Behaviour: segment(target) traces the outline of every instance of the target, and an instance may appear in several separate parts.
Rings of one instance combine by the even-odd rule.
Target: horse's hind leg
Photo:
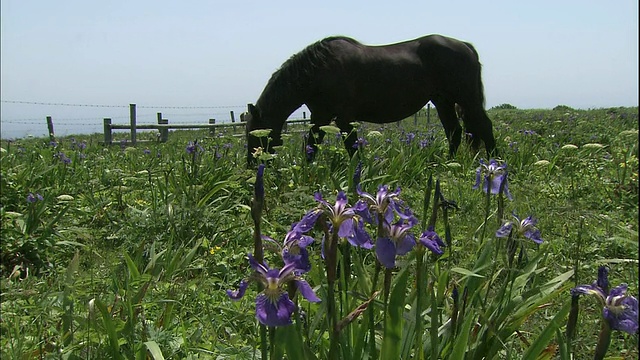
[[[444,129],[449,143],[449,152],[451,156],[454,156],[461,142],[462,129],[455,111],[455,103],[450,101],[442,100],[432,100],[435,106]]]

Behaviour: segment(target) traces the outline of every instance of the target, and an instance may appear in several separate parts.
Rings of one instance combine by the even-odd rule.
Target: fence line
[[[84,107],[116,108],[126,108],[126,105],[95,104],[88,104],[66,103],[42,102],[31,101],[11,100],[0,100],[4,103],[33,105],[52,106]],[[213,109],[236,108],[243,107],[243,105],[232,105],[210,106],[182,106],[160,105],[142,105],[137,108],[156,108],[173,109]]]
[[[170,129],[209,129],[213,136],[216,128],[233,127],[235,132],[236,126],[244,126],[244,122],[236,123],[234,110],[229,111],[231,123],[226,123],[216,124],[215,118],[210,118],[209,123],[201,124],[191,124],[185,123],[169,124],[168,119],[163,118],[161,112],[157,112],[157,124],[137,124],[137,108],[152,108],[149,106],[141,106],[139,107],[135,104],[129,104],[129,124],[113,124],[111,120],[125,117],[107,118],[103,118],[104,144],[109,145],[113,143],[112,130],[130,130],[130,140],[134,146],[137,142],[137,130],[159,130],[159,140],[165,143],[168,139],[168,134]],[[121,108],[126,106],[114,105],[76,104],[35,102],[6,100],[1,100],[2,102],[7,103],[27,104],[61,106],[105,107],[116,107]],[[51,140],[55,140],[53,121],[51,116],[46,117],[48,133]],[[169,106],[168,109],[194,109],[217,108],[237,108],[241,106],[185,107],[173,107]],[[306,117],[306,112],[303,110],[303,119],[286,120],[284,126],[297,123],[306,123],[310,121]],[[431,103],[428,103],[426,108],[427,126],[429,125],[431,112]],[[417,124],[418,112],[414,116],[414,124]],[[22,122],[8,120],[2,122],[13,123],[20,123]],[[76,119],[79,120],[91,120],[91,118]],[[77,125],[75,124],[63,123],[62,125]],[[144,118],[151,115],[145,114]]]

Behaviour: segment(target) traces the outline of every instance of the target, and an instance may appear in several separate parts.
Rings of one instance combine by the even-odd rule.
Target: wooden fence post
[[[427,128],[428,128],[430,121],[431,105],[430,101],[427,105],[427,124],[426,122]]]
[[[215,134],[215,127],[210,127],[209,130],[211,136],[214,136]],[[214,125],[216,121],[215,119],[209,119],[209,123],[210,125]]]
[[[54,141],[55,139],[53,124],[52,117],[50,116],[48,116],[46,117],[48,130],[50,141]]]
[[[104,129],[104,144],[107,145],[111,145],[112,143],[112,136],[111,121],[113,121],[109,118],[105,118],[103,119]]]
[[[414,126],[418,124],[417,123],[418,115],[419,111],[415,113],[414,116]]]
[[[160,140],[160,142],[164,142],[163,143],[168,141],[168,128],[164,127],[161,127],[157,130],[159,130]],[[162,117],[162,113],[158,112],[157,115],[157,119],[158,125],[167,125],[168,123],[168,119],[163,119]]]
[[[235,124],[235,119],[234,112],[232,111],[230,111],[230,115],[231,121],[234,125]],[[237,126],[233,125],[233,130],[234,134],[236,130],[236,127]]]
[[[130,129],[131,133],[130,138],[133,146],[135,146],[137,142],[136,131],[137,131],[136,122],[136,104],[131,104],[129,105],[130,109]]]

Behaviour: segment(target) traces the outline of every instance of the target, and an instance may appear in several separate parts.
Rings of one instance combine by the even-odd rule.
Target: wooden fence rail
[[[244,127],[245,122],[236,123],[234,112],[230,111],[231,123],[226,123],[216,124],[214,119],[209,119],[209,123],[205,124],[169,124],[168,119],[162,119],[162,113],[157,113],[157,124],[137,124],[136,117],[136,104],[130,104],[130,124],[113,124],[111,118],[103,118],[104,136],[104,145],[113,145],[113,130],[130,130],[130,140],[132,145],[136,145],[137,141],[137,130],[159,130],[159,142],[167,142],[170,129],[209,129],[211,135],[215,135],[215,129],[232,127],[235,130],[237,126]],[[287,120],[285,124],[295,124],[308,123],[310,119],[306,119],[306,113],[303,113],[304,119]]]

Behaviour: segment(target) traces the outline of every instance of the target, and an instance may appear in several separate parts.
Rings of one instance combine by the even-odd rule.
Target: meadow
[[[290,126],[276,155],[260,155],[267,164],[262,177],[246,166],[246,148],[242,130],[219,130],[214,137],[204,131],[173,131],[167,143],[157,143],[154,132],[137,135],[151,141],[132,147],[125,139],[107,148],[100,143],[102,134],[70,136],[53,140],[38,138],[1,141],[0,207],[1,224],[0,302],[0,356],[4,359],[259,359],[372,359],[588,359],[604,345],[603,305],[590,295],[572,296],[571,288],[596,281],[601,266],[606,266],[611,289],[626,282],[628,295],[638,298],[638,108],[522,110],[504,106],[488,110],[501,154],[496,163],[507,180],[484,191],[482,183],[491,160],[463,145],[453,159],[434,110],[427,125],[425,115],[386,125],[359,124],[358,155],[350,160],[338,134],[331,127],[312,164],[306,162],[302,125]],[[410,250],[398,254],[392,267],[382,266],[378,249],[337,234],[341,224],[328,225],[343,193],[348,200],[341,209],[355,207],[364,192],[374,195],[382,186],[401,191],[388,198],[403,209],[392,213],[394,227],[380,219],[362,227],[375,244],[380,237],[416,243]],[[270,267],[282,268],[283,241],[295,223],[308,241],[286,250],[295,255],[308,253],[310,269],[294,272],[295,282],[251,284],[239,300],[231,299],[245,279],[266,280],[246,258],[261,251]],[[263,326],[256,318],[256,298],[266,285],[267,296],[289,294],[296,305],[290,326]],[[609,329],[608,359],[638,359],[637,301],[634,334]],[[311,302],[296,294],[303,278],[321,302]],[[424,238],[429,226],[442,239],[439,248]],[[540,234],[519,227],[531,215]],[[321,220],[304,227],[300,222],[316,212]],[[353,223],[365,216],[351,212]],[[263,181],[264,195],[255,191]],[[113,137],[126,139],[126,132]]]

